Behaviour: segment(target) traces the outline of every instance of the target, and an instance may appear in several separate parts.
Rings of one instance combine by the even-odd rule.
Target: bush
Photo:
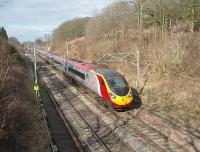
[[[11,55],[17,60],[17,61],[21,63],[22,61],[22,59],[19,53],[17,52]]]
[[[8,50],[11,55],[16,53],[16,48],[13,46],[9,45],[9,46]]]

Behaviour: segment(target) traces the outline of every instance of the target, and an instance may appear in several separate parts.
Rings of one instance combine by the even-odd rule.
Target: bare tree
[[[6,58],[0,58],[0,92],[3,92],[5,86],[5,82],[8,74],[9,72],[10,66],[9,63],[10,65],[9,60],[8,58],[4,59]]]
[[[87,35],[93,38],[105,38],[105,35],[107,39],[108,39],[120,37],[120,38],[124,38],[124,36],[128,31],[129,29],[134,28],[133,4],[131,6],[129,2],[122,1],[118,1],[120,2],[116,2],[108,6],[102,10],[102,13],[97,16],[92,18],[89,23],[87,27]]]

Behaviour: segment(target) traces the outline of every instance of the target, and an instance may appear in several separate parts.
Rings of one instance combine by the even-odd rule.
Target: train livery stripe
[[[105,83],[102,77],[98,75],[97,76],[100,86],[101,94],[102,94],[102,98],[107,101],[111,102],[111,100],[109,96],[108,91],[107,91]]]
[[[98,92],[99,96],[103,97],[102,96],[101,89],[100,87],[100,83],[97,76],[96,75],[97,74],[93,74],[95,75],[95,79],[96,79]]]

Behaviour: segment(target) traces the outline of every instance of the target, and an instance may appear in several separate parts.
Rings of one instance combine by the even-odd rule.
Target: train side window
[[[65,71],[68,71],[68,67],[65,67]]]
[[[70,67],[67,69],[72,73],[83,79],[85,79],[85,74],[78,71],[77,70]]]

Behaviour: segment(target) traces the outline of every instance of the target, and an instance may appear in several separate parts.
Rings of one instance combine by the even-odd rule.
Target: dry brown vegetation
[[[195,6],[196,3],[200,3],[199,0],[192,1],[182,0],[174,0],[168,1],[164,0],[160,1],[154,0],[138,0],[129,2],[121,1],[114,3],[103,9],[101,13],[89,20],[84,37],[69,42],[69,57],[74,58],[88,62],[95,62],[100,57],[102,53],[129,52],[135,50],[136,48],[140,50],[141,80],[140,88],[142,100],[144,105],[150,107],[154,111],[161,111],[183,122],[188,126],[193,126],[198,127],[200,124],[199,116],[200,106],[200,52],[200,35],[199,31],[200,25],[200,8]],[[130,65],[119,63],[111,63],[110,67],[114,68],[124,74],[129,81],[132,87],[135,85],[136,75],[136,68]],[[66,41],[53,49],[61,50],[59,53],[63,55],[66,50]]]
[[[35,103],[33,94],[32,89],[32,85],[33,87],[31,76],[26,65],[26,61],[21,57],[14,46],[9,45],[3,38],[0,42],[0,152],[22,152],[33,151],[31,152],[41,151],[43,152],[48,151],[48,138],[46,134],[41,115],[38,107]]]

